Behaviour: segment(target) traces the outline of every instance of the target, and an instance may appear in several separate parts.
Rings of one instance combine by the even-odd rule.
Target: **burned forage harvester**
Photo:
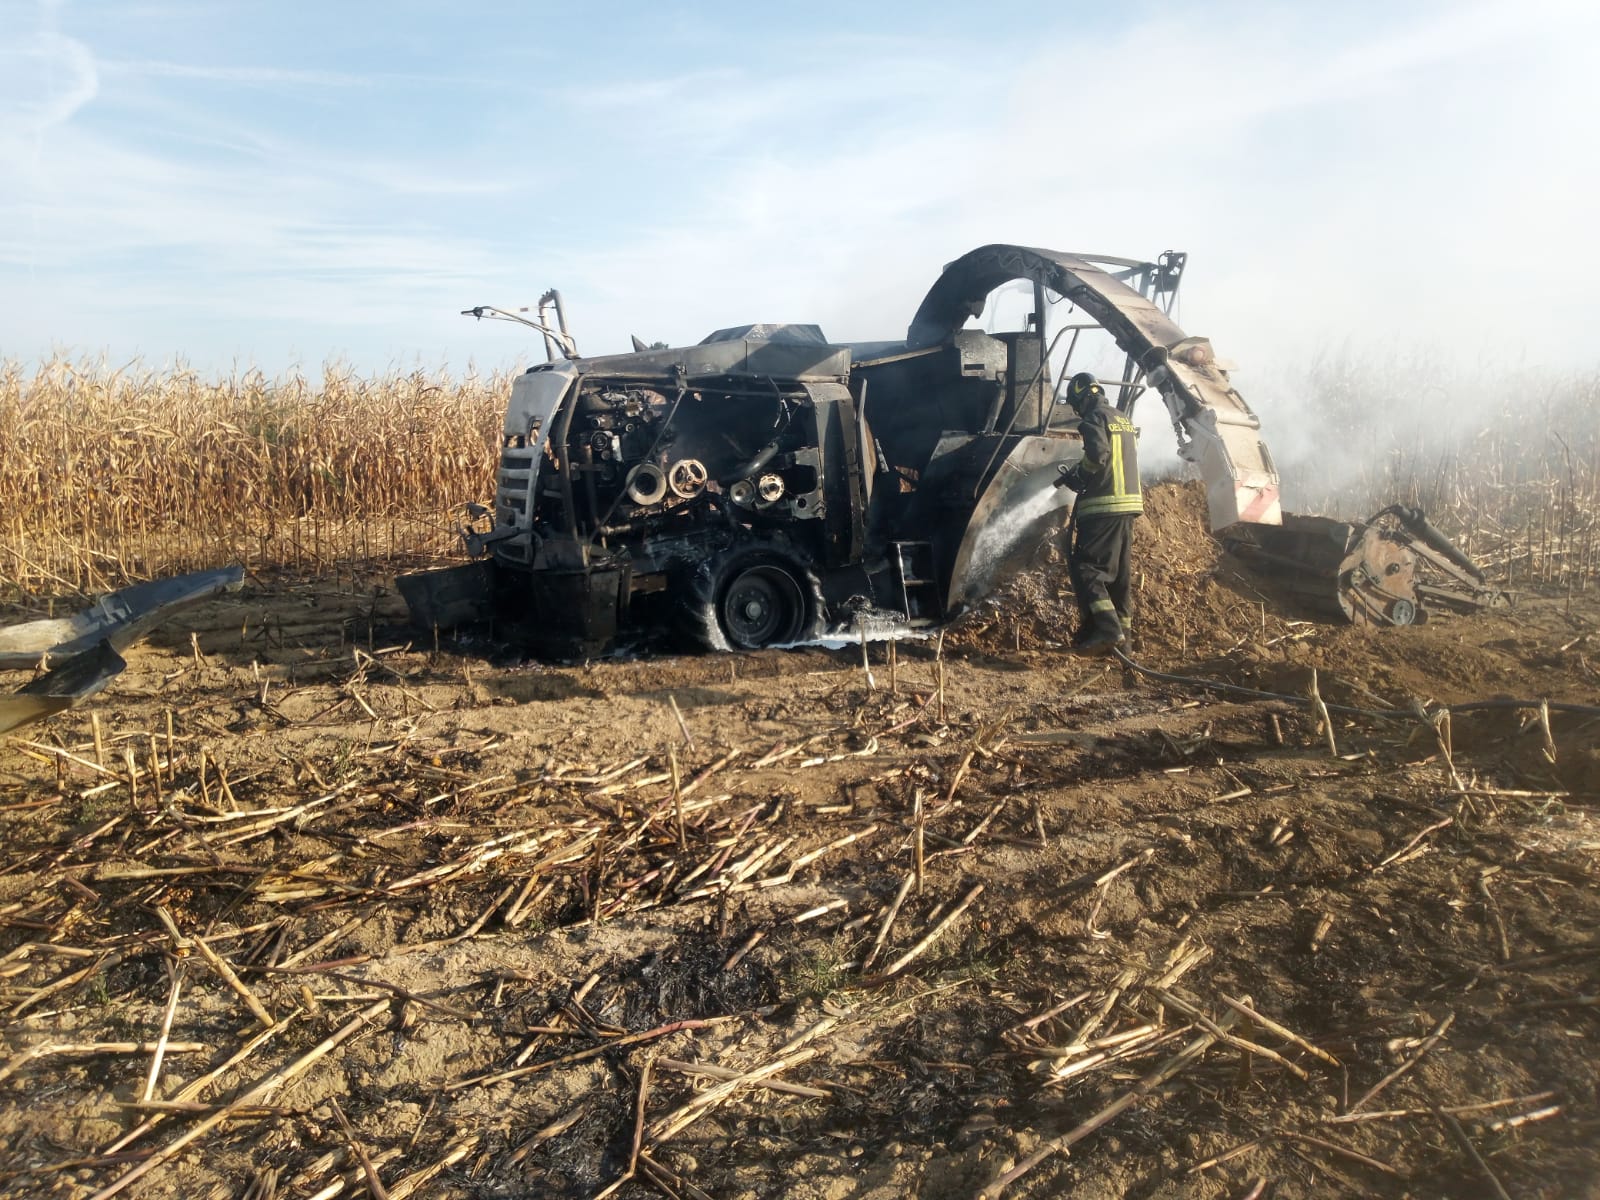
[[[556,293],[546,293],[538,309],[549,360],[516,377],[506,415],[491,529],[466,533],[475,562],[398,580],[416,624],[434,630],[494,619],[500,631],[557,654],[596,654],[623,629],[672,614],[709,646],[749,648],[801,641],[875,610],[916,626],[941,623],[970,607],[1062,524],[1072,494],[1054,486],[1060,468],[1082,457],[1075,415],[1056,399],[1050,364],[1065,334],[1067,366],[1082,329],[1104,328],[1127,356],[1123,379],[1109,384],[1124,412],[1149,387],[1160,392],[1185,458],[1197,464],[1206,483],[1212,528],[1350,619],[1404,625],[1421,612],[1412,577],[1418,560],[1405,522],[1388,521],[1380,529],[1323,522],[1307,533],[1279,509],[1277,477],[1252,414],[1213,357],[1208,341],[1188,336],[1169,318],[1186,257],[1173,252],[1151,263],[992,244],[957,259],[938,277],[901,341],[831,344],[815,324],[750,325],[717,331],[695,346],[586,358],[577,355]],[[1033,314],[1021,331],[993,334],[965,327],[995,289],[1019,279],[1033,284]],[[1449,554],[1429,553],[1472,604],[1486,592]],[[1049,332],[1043,318],[1050,298],[1065,298],[1086,320]],[[480,307],[470,314],[524,318]]]

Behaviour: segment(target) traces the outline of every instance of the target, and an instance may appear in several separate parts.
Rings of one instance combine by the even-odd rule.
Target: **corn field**
[[[15,362],[0,362],[0,584],[22,592],[97,591],[169,573],[239,562],[256,571],[284,568],[316,575],[336,574],[375,561],[437,556],[455,550],[460,505],[492,494],[495,447],[509,380],[502,376],[451,378],[419,372],[365,377],[331,367],[315,382],[297,375],[269,380],[256,370],[212,380],[184,368],[164,370],[84,364],[56,358],[29,375]]]
[[[324,576],[455,553],[461,504],[489,499],[508,377],[410,372],[366,377],[332,366],[315,382],[298,375],[270,379],[257,371],[209,379],[188,368],[113,367],[57,357],[30,373],[14,361],[0,363],[0,586],[13,593],[95,592],[166,574],[227,564]],[[1313,364],[1290,421],[1264,407],[1269,445],[1289,444],[1291,432],[1317,450],[1280,458],[1286,508],[1357,518],[1395,501],[1422,507],[1502,584],[1585,590],[1600,576],[1600,375],[1563,380],[1477,379],[1471,395],[1450,397],[1431,368],[1337,361]]]

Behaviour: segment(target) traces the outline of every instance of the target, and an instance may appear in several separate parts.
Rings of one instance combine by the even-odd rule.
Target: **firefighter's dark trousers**
[[[1082,516],[1076,519],[1074,536],[1069,556],[1069,573],[1081,616],[1080,633],[1092,628],[1115,629],[1125,624],[1130,614],[1131,558],[1131,536],[1136,514]]]

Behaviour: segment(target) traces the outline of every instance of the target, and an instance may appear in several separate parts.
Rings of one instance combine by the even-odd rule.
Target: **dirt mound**
[[[1207,657],[1227,653],[1250,639],[1258,640],[1285,632],[1302,614],[1282,609],[1250,574],[1229,557],[1210,533],[1203,485],[1194,481],[1160,483],[1145,489],[1145,516],[1135,524],[1133,577],[1134,649],[1158,661]],[[993,650],[1066,646],[1078,621],[1066,564],[1065,532],[1040,549],[1034,567],[1009,583],[950,633],[955,640]]]

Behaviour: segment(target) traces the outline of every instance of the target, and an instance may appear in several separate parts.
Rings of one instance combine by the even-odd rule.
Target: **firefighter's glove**
[[[1068,488],[1076,493],[1084,490],[1084,484],[1079,473],[1076,468],[1062,464],[1058,466],[1059,476],[1053,486]]]

